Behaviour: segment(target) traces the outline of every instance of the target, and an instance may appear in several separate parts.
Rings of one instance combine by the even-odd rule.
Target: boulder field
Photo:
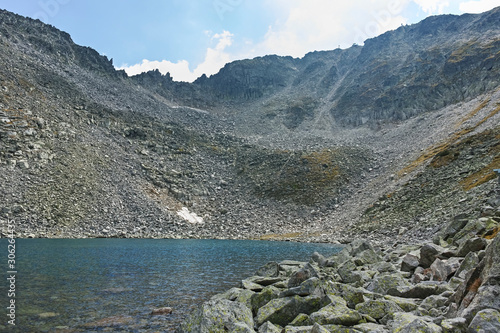
[[[497,235],[500,229],[500,187],[489,201],[497,207],[484,207],[480,217],[469,219],[458,216],[446,225],[427,243],[410,245],[397,243],[381,247],[364,240],[356,240],[348,244],[339,253],[327,258],[315,252],[309,262],[284,261],[279,263],[271,262],[263,266],[252,276],[242,281],[240,286],[214,296],[193,312],[178,328],[177,333],[198,332],[257,332],[261,333],[336,332],[400,332],[458,333],[463,332],[500,332],[500,239]]]

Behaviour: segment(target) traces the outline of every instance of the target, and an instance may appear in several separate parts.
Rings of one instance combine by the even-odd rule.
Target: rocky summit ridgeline
[[[386,332],[469,333],[475,332],[492,333],[500,332],[500,238],[498,234],[500,227],[500,184],[491,195],[489,201],[493,206],[484,208],[480,217],[469,219],[459,215],[435,235],[434,241],[418,245],[406,245],[396,243],[392,246],[377,247],[366,241],[354,241],[343,248],[341,252],[327,259],[316,252],[308,263],[289,261],[269,263],[258,270],[255,276],[243,280],[240,287],[215,296],[195,310],[179,328],[178,333],[199,332],[225,332],[294,333],[311,332],[382,333]]]
[[[202,76],[193,83],[175,82],[170,76],[154,71],[131,77],[115,69],[111,61],[91,48],[75,45],[69,35],[49,25],[0,10],[0,220],[14,220],[18,237],[127,237],[283,239],[348,242],[358,235],[378,243],[399,236],[405,239],[423,240],[459,213],[475,216],[495,184],[493,169],[500,169],[500,7],[482,14],[433,16],[415,25],[404,26],[347,49],[309,53],[303,58],[268,56],[230,63],[213,76]],[[6,234],[6,222],[0,231]]]

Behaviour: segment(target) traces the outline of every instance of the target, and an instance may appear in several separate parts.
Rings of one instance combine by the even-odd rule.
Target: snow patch
[[[203,218],[198,216],[196,213],[192,212],[189,211],[187,207],[183,207],[181,210],[177,211],[177,215],[178,215],[185,220],[193,224],[203,224]]]

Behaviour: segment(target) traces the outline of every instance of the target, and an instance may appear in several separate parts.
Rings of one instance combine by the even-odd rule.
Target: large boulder
[[[237,332],[253,332],[254,322],[252,312],[248,307],[241,303],[224,299],[214,298],[204,303],[181,324],[178,330],[179,333],[185,332],[208,333],[212,333],[219,332],[223,333],[228,331]]]
[[[465,257],[468,253],[473,252],[477,252],[486,248],[487,244],[487,243],[486,239],[479,237],[475,237],[465,241],[459,248],[458,251],[457,256],[461,257]]]
[[[430,267],[432,275],[432,280],[437,281],[447,281],[449,277],[450,277],[459,269],[462,260],[456,257],[454,257],[447,260],[436,259]]]
[[[465,279],[468,273],[476,267],[479,263],[479,259],[478,255],[474,252],[470,252],[470,253],[466,255],[460,266],[457,271],[456,271],[454,276],[459,278],[461,279]]]
[[[275,277],[279,276],[280,267],[278,263],[274,262],[269,262],[258,269],[256,273],[257,276],[270,277]]]
[[[394,302],[389,300],[383,299],[378,299],[376,300],[370,300],[366,302],[356,305],[356,309],[359,313],[367,315],[377,320],[381,319],[386,316],[393,317],[394,313],[399,312],[405,311]]]
[[[313,265],[309,263],[305,264],[300,270],[293,272],[290,277],[288,284],[288,288],[298,287],[301,283],[309,279],[310,278],[314,277],[318,278],[319,277],[318,273],[319,269]]]
[[[500,312],[496,310],[490,309],[486,309],[477,313],[470,324],[467,332],[471,333],[475,332],[492,333],[496,333],[500,332]]]
[[[500,258],[500,237],[496,237],[488,247],[485,255],[479,266],[468,274],[467,280],[463,287],[459,288],[455,296],[455,300],[460,306],[459,310],[460,316],[465,317],[470,322],[480,310],[491,309],[500,311],[500,261],[497,259]]]
[[[363,319],[360,313],[347,307],[346,302],[341,297],[335,296],[329,296],[331,303],[318,311],[311,314],[310,318],[312,322],[317,323],[321,325],[331,325],[329,324],[337,325],[352,326],[357,324]]]
[[[285,326],[292,322],[300,313],[310,314],[320,309],[324,304],[321,297],[315,296],[299,297],[301,296],[294,296],[292,297],[278,298],[270,301],[258,310],[257,315],[255,318],[256,324],[259,326],[268,321],[276,325]]]
[[[262,291],[258,293],[254,293],[251,297],[250,304],[251,302],[251,309],[256,313],[259,309],[270,301],[279,297],[281,291],[277,288],[273,286],[267,286],[269,287],[265,287]]]
[[[420,251],[420,265],[424,268],[429,268],[433,262],[437,259],[447,259],[456,255],[454,252],[440,246],[430,243],[423,245]]]
[[[403,260],[401,264],[401,271],[408,272],[413,272],[419,265],[419,258],[416,256],[411,254],[407,254],[403,259]]]
[[[395,290],[410,286],[410,284],[403,278],[401,274],[397,273],[382,273],[375,276],[366,289],[375,293],[383,294],[387,294],[389,290]]]
[[[392,324],[392,332],[405,333],[423,332],[428,333],[442,333],[442,328],[429,320],[424,320],[426,319],[409,313],[394,313],[394,320]]]

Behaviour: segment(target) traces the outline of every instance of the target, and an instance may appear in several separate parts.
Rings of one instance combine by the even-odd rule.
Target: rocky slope
[[[438,16],[393,31],[348,49],[311,53],[300,59],[272,56],[233,62],[211,77],[202,77],[192,84],[175,82],[156,71],[132,77],[114,69],[111,61],[90,48],[74,45],[69,35],[43,23],[0,10],[0,189],[3,199],[0,205],[1,232],[6,233],[6,219],[15,220],[19,237],[181,237],[286,239],[345,242],[360,232],[380,241],[402,233],[405,237],[426,239],[436,226],[451,219],[457,210],[471,215],[484,203],[498,164],[500,39],[500,8],[480,15]]]
[[[340,253],[328,258],[316,252],[308,263],[285,261],[280,263],[272,262],[259,269],[254,276],[243,280],[240,286],[213,297],[193,312],[187,320],[180,325],[178,332],[257,332],[261,333],[298,332],[378,332],[428,332],[437,333],[500,332],[500,293],[498,257],[500,253],[500,186],[490,193],[489,200],[492,206],[482,208],[482,217],[469,219],[459,215],[437,233],[433,243],[406,245],[395,243],[391,246],[378,247],[366,241],[358,240],[347,245]]]

